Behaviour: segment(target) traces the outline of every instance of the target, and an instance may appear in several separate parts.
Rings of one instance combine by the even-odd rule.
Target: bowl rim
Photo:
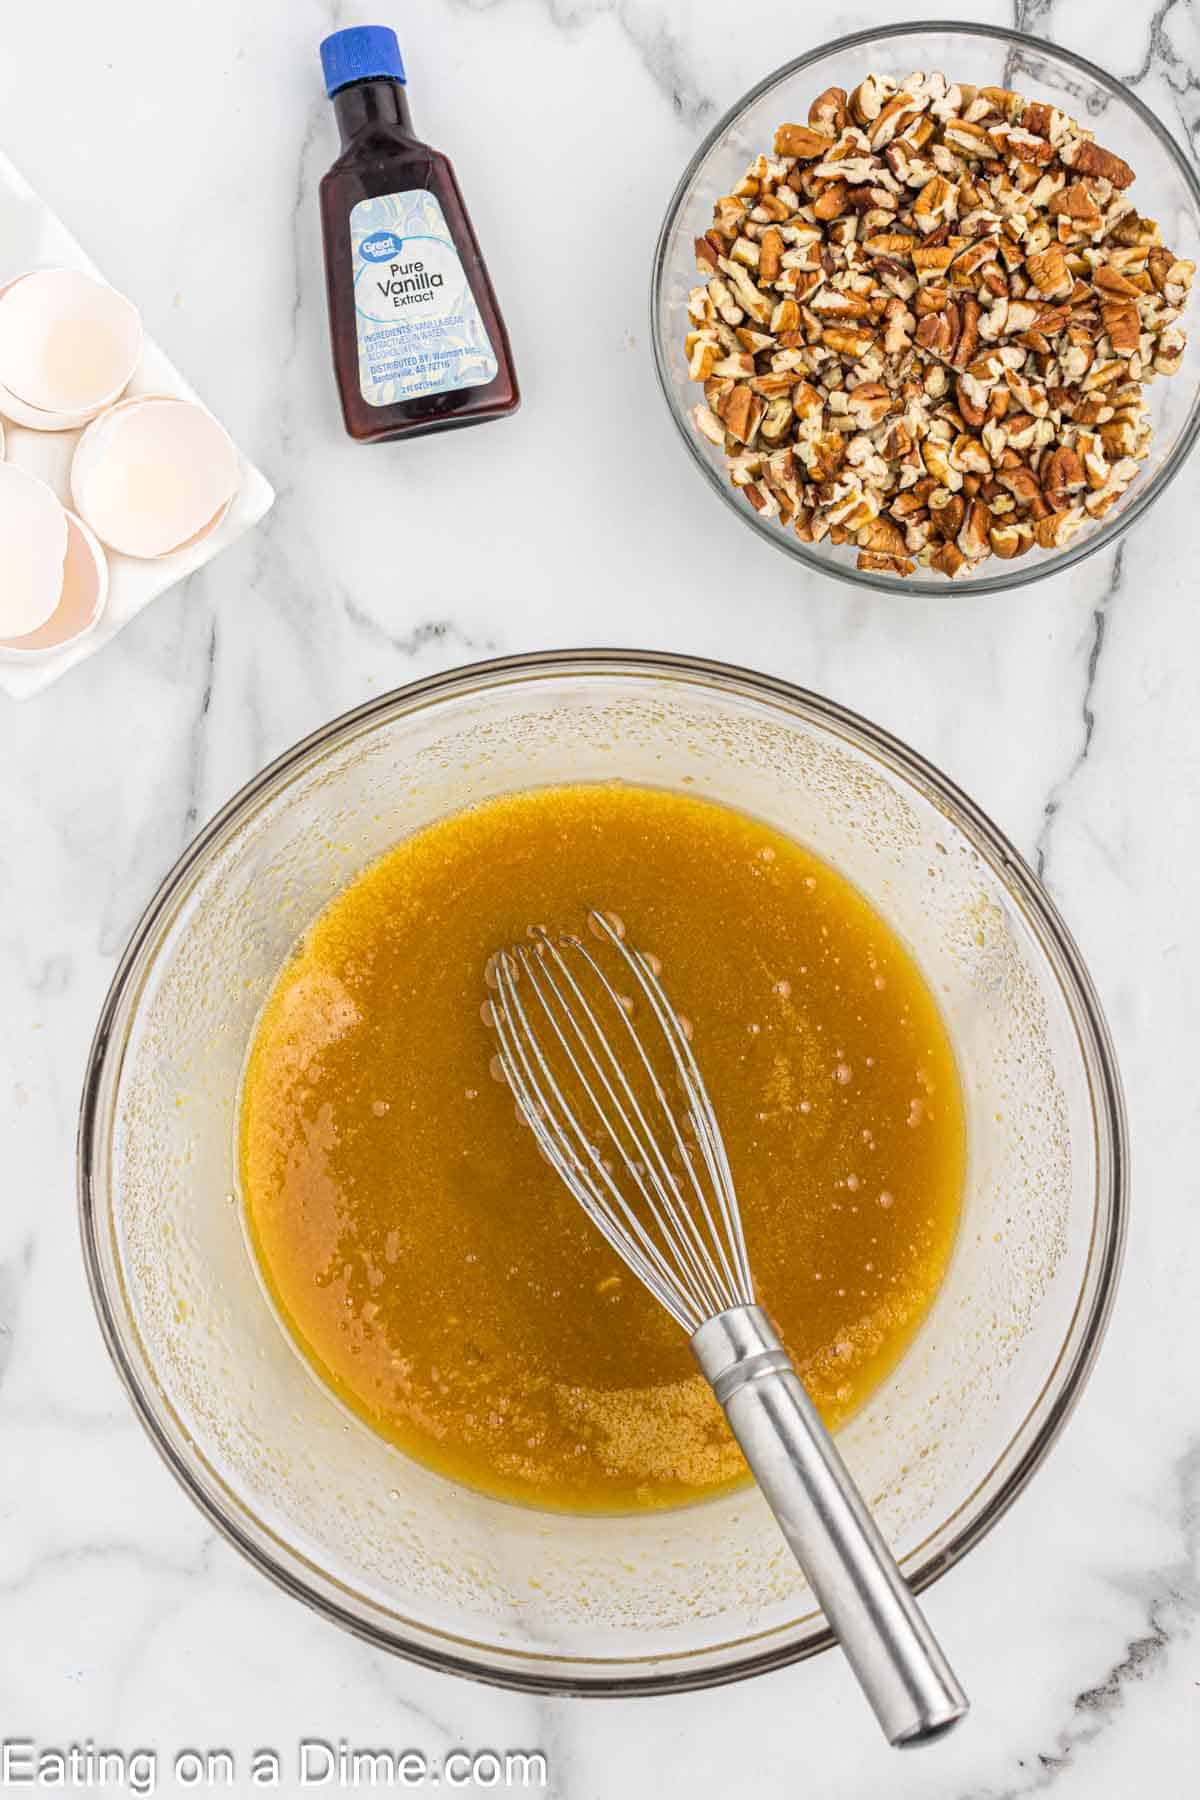
[[[660,326],[660,308],[669,244],[687,192],[710,150],[751,105],[777,85],[830,56],[864,44],[920,38],[936,31],[963,38],[978,38],[1058,59],[1129,107],[1153,133],[1171,158],[1200,218],[1200,177],[1176,137],[1130,87],[1094,62],[1062,46],[1018,30],[962,20],[926,19],[883,28],[866,28],[834,38],[781,65],[755,83],[728,108],[692,154],[671,195],[657,239],[652,264],[649,301],[651,344],[658,383],[670,417],[696,468],[729,509],[762,540],[817,574],[882,594],[945,598],[995,594],[1030,585],[1067,571],[1118,540],[1174,481],[1200,437],[1200,381],[1188,416],[1167,459],[1146,484],[1134,487],[1126,505],[1043,561],[1018,560],[1004,565],[1004,572],[960,582],[919,576],[899,577],[856,569],[852,563],[820,555],[772,521],[763,522],[754,510],[740,501],[727,481],[711,466],[685,411],[675,403],[669,359],[678,346],[665,344]]]
[[[714,1648],[646,1658],[635,1672],[620,1672],[633,1659],[561,1658],[485,1645],[413,1620],[394,1630],[337,1599],[341,1584],[272,1532],[229,1489],[197,1449],[166,1397],[153,1398],[154,1375],[118,1279],[110,1286],[100,1243],[108,1228],[106,1099],[116,1091],[132,1012],[156,940],[194,878],[252,810],[326,754],[377,723],[489,688],[566,677],[664,678],[739,694],[831,731],[884,763],[948,815],[1002,880],[1050,962],[1071,1016],[1087,1074],[1097,1151],[1091,1237],[1072,1316],[1041,1390],[992,1466],[938,1531],[964,1519],[948,1544],[906,1575],[914,1592],[921,1593],[984,1538],[1022,1491],[1063,1429],[1090,1374],[1111,1314],[1127,1231],[1129,1176],[1128,1126],[1115,1050],[1094,985],[1068,927],[1035,872],[987,815],[918,751],[850,709],[786,680],[744,667],[678,653],[603,648],[540,651],[461,665],[400,686],[346,711],[305,736],[248,780],[191,841],[152,895],[118,963],[101,1009],[85,1067],[76,1141],[78,1217],[88,1284],[106,1348],[144,1429],[172,1474],[217,1531],[282,1590],[363,1640],[429,1668],[528,1693],[616,1697],[694,1691],[792,1665],[834,1645],[829,1628],[792,1644],[774,1642],[716,1666],[686,1666]],[[1013,1463],[980,1508],[974,1504],[1016,1446]]]

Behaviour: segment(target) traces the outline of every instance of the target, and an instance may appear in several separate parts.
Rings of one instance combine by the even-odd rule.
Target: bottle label
[[[369,405],[385,406],[426,395],[489,383],[498,374],[498,361],[436,195],[421,188],[363,200],[351,210],[350,223],[361,393]]]

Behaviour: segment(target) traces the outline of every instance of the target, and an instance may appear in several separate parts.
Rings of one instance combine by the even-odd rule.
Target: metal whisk
[[[499,953],[490,966],[491,1004],[502,1071],[546,1158],[618,1255],[687,1333],[692,1351],[891,1744],[904,1747],[940,1736],[968,1711],[967,1700],[765,1313],[758,1307],[734,1187],[719,1127],[689,1040],[690,1027],[678,1018],[658,978],[656,959],[626,945],[615,917],[595,910],[588,918],[598,946],[535,928],[530,942]],[[604,962],[634,986],[632,997],[616,985]]]

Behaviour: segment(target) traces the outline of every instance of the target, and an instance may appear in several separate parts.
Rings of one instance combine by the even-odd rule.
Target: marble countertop
[[[438,0],[397,13],[419,128],[454,156],[512,332],[526,403],[515,421],[410,447],[357,448],[342,435],[328,363],[315,188],[335,145],[315,55],[319,37],[348,18],[331,0],[223,0],[165,9],[147,0],[5,9],[0,66],[2,144],[114,281],[138,299],[150,329],[279,489],[265,525],[140,616],[116,641],[28,705],[0,705],[0,1103],[4,1151],[0,1238],[0,1737],[156,1746],[164,1763],[189,1744],[292,1748],[302,1736],[404,1744],[442,1755],[451,1745],[544,1747],[562,1800],[660,1794],[1008,1800],[1045,1791],[1097,1800],[1192,1795],[1200,1743],[1200,1210],[1195,1018],[1200,1014],[1200,632],[1196,474],[1182,478],[1117,549],[1054,581],[997,599],[874,599],[792,568],[714,505],[679,449],[654,387],[645,319],[648,256],[674,178],[708,123],[751,81],[813,40],[908,13],[901,0],[801,11],[764,0]],[[274,1590],[218,1538],[177,1488],[137,1426],[103,1350],[85,1288],[74,1212],[75,1109],[91,1027],[123,943],[153,887],[202,822],[265,761],[336,712],[416,676],[493,653],[596,643],[671,648],[758,666],[829,694],[906,738],[974,795],[1040,869],[1089,960],[1116,1036],[1130,1107],[1137,1176],[1126,1272],[1107,1346],[1064,1439],[1015,1508],[929,1598],[976,1702],[968,1725],[934,1750],[899,1760],[878,1743],[835,1657],[716,1694],[616,1703],[531,1700],[429,1674],[368,1650]],[[1017,23],[1099,58],[1194,143],[1200,43],[1189,0],[1016,0]],[[401,575],[379,574],[379,541],[402,548]],[[1012,24],[1012,10],[988,0],[973,16]]]

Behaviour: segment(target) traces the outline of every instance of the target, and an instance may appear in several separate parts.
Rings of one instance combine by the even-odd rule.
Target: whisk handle
[[[969,1709],[964,1693],[766,1315],[755,1305],[725,1310],[704,1324],[690,1340],[693,1353],[720,1401],[736,1439],[890,1743],[902,1747],[929,1741],[949,1730]]]

